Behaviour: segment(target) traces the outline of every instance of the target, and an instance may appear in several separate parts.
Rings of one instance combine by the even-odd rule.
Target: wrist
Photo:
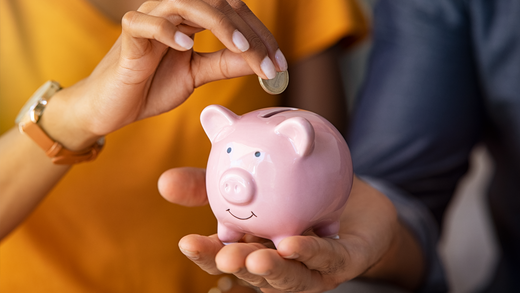
[[[389,248],[383,256],[372,266],[364,273],[360,277],[372,279],[384,280],[410,290],[414,290],[418,288],[423,278],[424,272],[424,260],[421,248],[412,234],[402,223],[398,222],[394,231],[394,235]]]
[[[54,140],[58,142],[65,148],[72,151],[76,151],[85,149],[91,146],[102,137],[89,131],[81,117],[81,114],[74,111],[77,107],[73,106],[75,94],[78,92],[74,87],[69,87],[58,91],[49,101],[40,119],[39,124],[42,129]]]

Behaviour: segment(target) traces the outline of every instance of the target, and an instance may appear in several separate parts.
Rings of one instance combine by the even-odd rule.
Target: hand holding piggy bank
[[[301,234],[312,228],[317,235],[323,237],[334,237],[338,235],[339,227],[339,219],[348,198],[352,186],[353,174],[350,153],[346,142],[334,126],[325,119],[314,113],[293,108],[270,108],[258,110],[239,116],[222,106],[212,105],[205,108],[201,114],[201,123],[212,144],[206,172],[206,184],[209,203],[218,221],[218,238],[225,243],[240,241],[245,233],[272,240],[276,246],[286,237]]]

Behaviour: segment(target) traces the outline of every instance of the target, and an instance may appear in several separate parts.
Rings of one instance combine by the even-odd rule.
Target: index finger
[[[288,65],[284,55],[279,48],[279,46],[276,40],[267,27],[260,20],[249,8],[243,1],[239,0],[228,0],[229,3],[244,22],[251,28],[252,32],[258,36],[265,46],[269,55],[270,59],[274,61],[275,66],[277,66],[278,71],[284,71],[288,69]]]
[[[162,2],[151,11],[149,15],[164,17],[170,20],[173,24],[177,26],[183,23],[191,23],[211,31],[223,44],[229,50],[235,53],[248,53],[243,55],[246,60],[255,73],[263,78],[273,78],[276,74],[276,70],[265,45],[263,39],[272,46],[274,38],[270,32],[266,29],[261,32],[265,35],[259,36],[247,25],[239,19],[232,10],[222,8],[229,4],[223,0],[212,0],[214,6],[220,6],[225,13],[217,8],[201,0],[169,0]],[[274,56],[276,52],[270,54]]]
[[[278,254],[276,250],[270,249],[260,249],[249,254],[246,261],[246,265],[248,272],[263,277],[268,284],[274,288],[288,292],[321,292],[335,288],[336,283],[331,281],[319,271],[309,269],[302,263],[298,261],[284,259]]]
[[[215,260],[217,253],[222,249],[223,245],[218,238],[216,234],[209,236],[204,236],[192,234],[183,237],[179,242],[179,248],[183,254],[184,254],[192,261],[197,264],[200,268],[213,275],[221,274],[222,273],[217,267]]]
[[[286,259],[293,259],[302,262],[310,269],[319,271],[324,275],[340,277],[342,281],[356,277],[364,268],[360,263],[364,265],[363,261],[352,261],[352,258],[358,259],[357,254],[363,254],[358,248],[364,245],[355,237],[351,237],[343,234],[343,239],[339,240],[309,236],[296,236],[288,237],[281,241],[278,248],[278,252],[280,256]],[[348,242],[352,252],[347,251],[343,242]],[[355,254],[352,257],[351,253]]]
[[[239,29],[250,43],[251,49],[244,51],[244,57],[251,65],[260,62],[262,70],[267,78],[274,78],[276,71],[282,71],[287,70],[287,62],[278,45],[274,37],[268,29],[243,1],[239,0],[211,0],[212,3],[216,3],[216,7],[225,14],[237,25]],[[258,59],[259,56],[263,59]]]

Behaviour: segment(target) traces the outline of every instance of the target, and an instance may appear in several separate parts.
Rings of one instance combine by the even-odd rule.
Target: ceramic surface
[[[314,113],[293,108],[268,108],[255,111],[239,116],[222,106],[212,105],[204,109],[201,115],[201,123],[212,144],[211,152],[208,161],[206,178],[207,192],[211,207],[218,221],[218,236],[221,241],[226,243],[239,241],[247,233],[272,240],[276,246],[285,237],[301,234],[311,228],[321,237],[335,237],[339,230],[339,218],[348,198],[352,184],[353,174],[350,153],[346,142],[334,126],[325,119]]]

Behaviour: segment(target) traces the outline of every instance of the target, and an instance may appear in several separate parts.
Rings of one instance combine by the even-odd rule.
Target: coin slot
[[[268,118],[280,113],[290,111],[297,110],[293,108],[288,108],[286,109],[281,109],[270,112],[265,114],[260,117],[264,118]]]

